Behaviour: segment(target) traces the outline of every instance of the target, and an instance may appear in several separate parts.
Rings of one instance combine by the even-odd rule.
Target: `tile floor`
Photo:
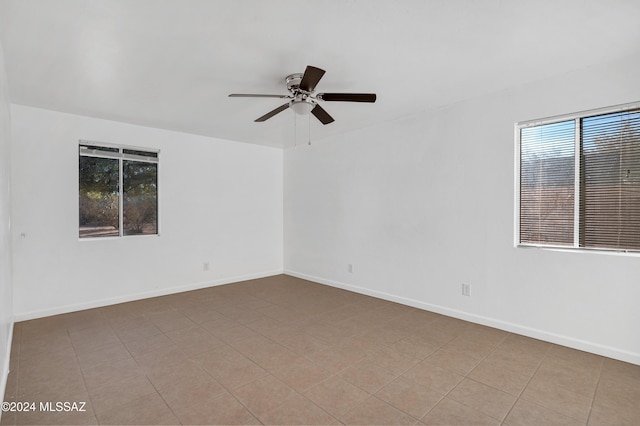
[[[36,412],[4,412],[1,424],[355,424],[416,425],[640,425],[640,367],[401,305],[282,275],[19,323],[15,326],[11,365],[5,400],[36,402]],[[87,402],[83,412],[41,411],[39,402]]]

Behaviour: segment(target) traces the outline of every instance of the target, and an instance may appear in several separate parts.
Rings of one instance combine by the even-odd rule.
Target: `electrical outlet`
[[[348,268],[347,268],[349,273],[353,273],[353,266],[352,264],[348,264]]]
[[[208,271],[210,270],[210,266],[209,262],[203,262],[203,271]]]
[[[462,295],[465,296],[470,296],[470,285],[468,284],[462,283],[461,290]]]

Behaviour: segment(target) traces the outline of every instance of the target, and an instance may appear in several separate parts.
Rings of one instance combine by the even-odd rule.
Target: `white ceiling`
[[[261,124],[252,121],[285,102],[280,99],[227,98],[228,93],[287,93],[283,78],[312,64],[328,71],[317,87],[318,92],[376,92],[379,100],[374,104],[327,102],[322,105],[337,121],[325,126],[312,119],[311,136],[317,140],[550,76],[636,53],[640,48],[640,0],[631,0],[281,0],[0,0],[0,39],[4,49],[11,101],[19,104],[233,140],[282,147],[293,139],[294,114],[290,109]]]

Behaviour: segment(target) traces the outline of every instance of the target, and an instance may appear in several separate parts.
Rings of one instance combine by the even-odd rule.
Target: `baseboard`
[[[138,300],[178,293],[237,282],[254,279],[262,278],[282,274],[284,270],[274,270],[258,273],[222,278],[217,280],[201,282],[144,292],[131,294],[110,298],[100,299],[78,304],[66,305],[49,309],[18,313],[13,314],[16,322],[24,321],[56,315],[101,307]]]
[[[11,321],[9,327],[8,339],[7,344],[7,349],[5,355],[5,360],[0,371],[0,401],[1,403],[4,399],[8,377],[10,370],[10,365],[12,344],[13,336],[14,323],[15,322]],[[2,416],[2,410],[0,410],[0,421]]]
[[[640,354],[619,349],[538,329],[528,327],[494,318],[482,316],[438,305],[431,304],[395,295],[345,283],[297,272],[292,270],[285,269],[284,273],[295,277],[378,298],[425,310],[502,330],[564,346],[627,362],[640,366]]]

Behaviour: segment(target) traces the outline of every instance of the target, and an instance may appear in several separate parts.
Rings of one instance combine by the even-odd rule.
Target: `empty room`
[[[181,0],[0,0],[0,391],[0,425],[50,424],[479,425],[529,426],[554,425],[640,425],[640,11],[638,0]]]

